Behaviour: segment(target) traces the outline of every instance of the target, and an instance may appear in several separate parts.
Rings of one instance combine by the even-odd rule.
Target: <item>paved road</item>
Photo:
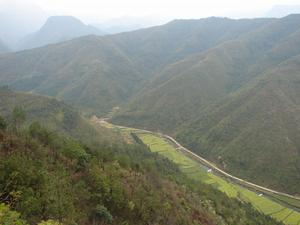
[[[191,151],[184,147],[173,138],[171,136],[165,135],[161,135],[172,142],[181,150],[196,158],[206,165],[207,166],[221,174],[226,177],[241,184],[251,188],[251,187],[255,189],[256,191],[257,189],[262,190],[271,193],[288,197],[296,200],[300,200],[300,197],[295,196],[285,193],[273,190],[256,184],[252,183],[240,178],[234,176],[222,170],[210,162]]]

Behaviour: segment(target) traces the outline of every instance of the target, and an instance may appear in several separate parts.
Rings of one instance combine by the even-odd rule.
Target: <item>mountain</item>
[[[36,32],[27,36],[20,42],[19,49],[27,49],[34,48],[50,44],[56,43],[73,39],[77,37],[94,34],[97,35],[101,35],[104,33],[92,26],[86,25],[76,18],[71,16],[53,16],[48,18],[45,24]]]
[[[234,20],[226,18],[221,18],[212,17],[208,18],[195,20],[175,20],[170,22],[165,25],[135,31],[106,37],[115,43],[121,49],[139,66],[141,71],[146,74],[154,75],[162,70],[166,66],[179,60],[191,55],[202,52],[214,47],[222,42],[234,39],[243,34],[260,27],[274,20],[272,19]]]
[[[223,100],[204,110],[195,120],[184,125],[177,135],[182,142],[191,147],[194,151],[215,162],[221,167],[239,176],[256,182],[262,185],[289,192],[295,194],[299,194],[300,176],[300,153],[299,148],[300,132],[300,104],[299,100],[300,94],[300,78],[299,74],[300,62],[300,54],[288,60],[281,63],[253,81],[246,86],[230,95]]]
[[[157,72],[170,63],[177,61],[195,53],[202,52],[224,41],[229,40],[262,26],[274,19],[236,20],[217,18],[209,18],[198,20],[182,20],[174,21],[165,25],[121,34],[101,37],[93,36],[85,37],[62,43],[0,57],[0,65],[1,71],[0,80],[2,84],[6,84],[18,90],[32,91],[57,97],[79,107],[85,111],[105,115],[114,107],[119,106],[126,102],[142,88]],[[17,63],[18,67],[13,66]]]
[[[112,108],[128,98],[136,87],[137,83],[141,82],[141,76],[127,56],[108,40],[95,36],[89,36],[59,44],[8,55],[1,58],[3,60],[1,66],[3,73],[2,79],[3,84],[7,84],[19,90],[32,91],[43,94],[57,97],[66,101],[83,109],[87,112],[100,113],[104,114],[110,111]],[[17,70],[9,63],[15,63],[19,63]]]
[[[73,132],[86,133],[84,126],[76,126],[81,119],[76,112],[63,103],[51,98],[34,94],[14,92],[2,87],[0,94],[0,194],[0,218],[2,223],[9,224],[80,224],[122,224],[126,223],[135,224],[201,224],[205,225],[222,224],[226,225],[239,224],[274,225],[282,225],[282,223],[262,214],[247,204],[231,198],[207,185],[191,180],[181,173],[178,167],[170,161],[156,154],[150,152],[145,145],[135,143],[127,144],[121,141],[122,144],[99,142],[102,134],[95,135],[96,145],[88,143],[84,138],[78,139],[73,136]],[[27,125],[20,126],[21,109],[28,117],[23,121]],[[49,129],[52,125],[62,127],[65,131]],[[17,107],[19,113],[14,113]]]
[[[300,21],[300,16],[292,15],[265,25],[236,39],[221,44],[204,52],[185,59],[170,65],[155,77],[148,86],[125,107],[113,120],[118,123],[155,130],[160,130],[176,136],[197,153],[208,158],[232,173],[258,183],[295,194],[300,194],[296,187],[299,186],[299,181],[297,162],[294,157],[299,158],[298,141],[294,134],[299,132],[299,122],[296,108],[300,106],[298,101],[286,108],[281,108],[289,102],[293,102],[297,95],[299,86],[296,71],[300,69],[298,63],[288,63],[300,54],[300,49],[297,43],[300,38],[300,30],[298,25]],[[284,73],[279,68],[277,73],[287,80],[285,85],[279,87],[289,93],[283,99],[279,99],[281,90],[275,85],[273,89],[269,88],[264,94],[268,93],[269,97],[261,96],[254,97],[251,95],[260,93],[257,89],[249,94],[249,102],[240,98],[233,100],[232,104],[227,103],[226,96],[237,96],[247,90],[248,84],[264,76],[287,62],[286,68],[293,72],[294,78],[289,81],[289,74]],[[275,99],[276,105],[270,106],[269,99]],[[268,125],[266,123],[267,114],[270,118]],[[257,136],[259,131],[263,131],[261,136]],[[290,144],[286,145],[286,140],[291,140]],[[216,105],[214,109],[211,105]],[[274,113],[269,114],[269,110]],[[281,157],[280,161],[276,160]],[[220,107],[224,104],[224,108]]]
[[[300,50],[296,44],[299,39],[299,29],[298,24],[300,17],[296,16],[292,16],[269,23],[264,26],[230,41],[226,41],[206,51],[195,54],[170,64],[154,76],[154,77],[140,93],[130,101],[121,114],[115,120],[121,122],[122,118],[134,124],[130,124],[162,129],[167,132],[174,129],[187,120],[190,120],[211,103],[236,90],[244,84],[264,71],[285,60],[289,57],[299,54]]]

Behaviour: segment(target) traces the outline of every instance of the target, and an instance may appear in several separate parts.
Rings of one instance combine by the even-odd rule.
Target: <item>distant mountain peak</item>
[[[53,16],[48,18],[44,25],[36,32],[28,36],[22,41],[20,45],[20,49],[28,49],[65,41],[79,37],[89,35],[103,35],[103,32],[92,26],[87,25],[78,19],[72,16]]]
[[[50,26],[57,26],[61,27],[65,25],[69,25],[71,24],[81,26],[85,26],[85,24],[83,22],[76,18],[72,16],[52,16],[48,18],[46,22],[43,26],[42,28]]]

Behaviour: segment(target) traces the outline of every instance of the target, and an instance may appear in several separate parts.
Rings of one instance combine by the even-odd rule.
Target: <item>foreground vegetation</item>
[[[60,223],[68,225],[81,224],[153,224],[211,225],[215,224],[234,225],[246,224],[251,225],[281,225],[277,222],[255,210],[248,204],[227,197],[219,191],[210,188],[205,184],[197,182],[185,176],[175,164],[158,154],[153,153],[143,144],[127,144],[123,142],[88,144],[75,139],[47,129],[38,122],[26,123],[26,112],[21,108],[15,107],[7,121],[1,117],[0,122],[0,212],[1,224],[14,224],[18,225],[33,224],[52,224],[56,225]]]

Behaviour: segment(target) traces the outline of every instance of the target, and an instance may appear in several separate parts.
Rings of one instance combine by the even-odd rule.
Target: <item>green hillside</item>
[[[16,93],[6,90],[1,90],[1,113],[6,119],[0,118],[0,222],[6,224],[50,224],[57,225],[61,223],[67,225],[78,224],[156,224],[211,225],[215,224],[234,225],[247,224],[252,225],[279,225],[283,223],[274,221],[271,217],[264,215],[255,210],[248,204],[229,198],[225,194],[210,188],[205,184],[191,180],[182,173],[177,166],[170,161],[156,154],[150,152],[145,145],[134,143],[130,144],[124,144],[100,142],[96,145],[89,144],[86,140],[81,141],[73,138],[76,133],[84,135],[88,124],[77,127],[71,127],[62,120],[60,124],[55,117],[59,114],[68,112],[73,114],[69,121],[76,125],[76,121],[81,121],[77,114],[62,103],[46,97],[22,93]],[[17,107],[26,113],[27,117],[21,121],[21,113],[8,113],[12,107]],[[50,126],[63,128],[55,131]],[[97,135],[89,138],[101,138],[101,134]],[[16,127],[16,123],[23,123]]]
[[[141,128],[146,128],[171,134],[176,135],[196,152],[208,158],[232,173],[236,175],[269,187],[295,194],[299,192],[298,162],[299,154],[297,136],[299,132],[299,123],[297,107],[299,107],[299,102],[294,100],[298,97],[299,82],[298,84],[300,65],[295,61],[300,51],[300,46],[297,44],[300,38],[300,30],[298,25],[300,21],[300,16],[293,15],[268,24],[257,30],[244,35],[236,39],[219,45],[203,53],[197,54],[170,65],[160,73],[134,98],[113,118],[113,122]],[[258,95],[259,89],[253,89],[250,93],[247,86],[256,80],[264,79],[265,74],[270,74],[269,77],[274,77],[276,73],[283,80],[280,86],[272,84],[264,93],[269,97]],[[239,93],[248,93],[249,103]],[[233,104],[228,104],[228,99],[233,99]],[[283,65],[286,71],[280,70]],[[271,99],[275,102],[270,106]]]
[[[92,143],[96,139],[100,141],[112,141],[116,140],[116,135],[112,134],[109,130],[103,129],[94,129],[89,122],[84,119],[71,107],[53,98],[34,94],[19,92],[14,92],[3,87],[0,91],[0,114],[8,121],[12,122],[12,113],[15,108],[21,108],[25,112],[27,125],[33,122],[38,122],[55,132],[58,132],[70,137],[77,138],[86,142]]]
[[[246,34],[234,40],[226,42],[204,52],[184,59],[168,66],[154,77],[141,92],[126,105],[121,113],[115,117],[114,121],[119,122],[124,122],[132,126],[145,127],[153,129],[159,129],[170,133],[174,133],[174,129],[186,122],[197,118],[198,113],[214,102],[235,91],[252,79],[261,75],[281,62],[300,53],[300,46],[296,43],[300,38],[300,29],[298,25],[300,21],[300,16],[291,16],[268,24],[262,28]]]
[[[154,75],[167,65],[173,63],[186,57],[198,53],[203,52],[218,45],[219,44],[231,40],[248,33],[276,20],[277,19],[246,19],[236,20],[225,18],[210,17],[196,20],[175,20],[170,22],[165,25],[116,35],[108,36],[105,38],[111,40],[133,60],[143,73],[147,74]]]
[[[71,41],[7,55],[0,57],[0,81],[2,85],[8,85],[12,88],[23,91],[31,91],[42,94],[54,96],[80,108],[87,113],[96,113],[100,116],[110,112],[112,108],[126,102],[138,92],[152,76],[168,64],[192,54],[202,52],[224,41],[233,39],[273,21],[272,19],[236,20],[217,18],[210,18],[198,20],[177,20],[162,26],[116,35],[100,37],[94,36],[84,37]]]
[[[219,164],[223,168],[241,177],[246,178],[259,184],[295,194],[300,194],[299,190],[300,182],[300,153],[299,148],[300,132],[300,76],[299,72],[300,60],[300,55],[282,63],[272,70],[243,88],[211,107],[209,107],[194,121],[185,125],[178,134],[179,138],[196,152]]]
[[[137,84],[140,84],[141,76],[132,65],[129,59],[110,42],[94,36],[90,36],[72,41],[37,49],[25,51],[0,57],[1,79],[1,84],[5,84],[18,90],[31,91],[47,95],[54,96],[76,106],[83,108],[86,112],[95,111],[101,114],[109,112],[111,108],[126,100],[131,95]]]

